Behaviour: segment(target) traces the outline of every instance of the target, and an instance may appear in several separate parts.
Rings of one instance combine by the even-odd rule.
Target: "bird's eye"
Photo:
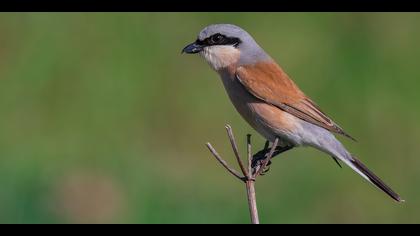
[[[213,35],[210,39],[210,40],[212,44],[218,44],[222,42],[224,38],[224,36],[220,34],[217,34]]]

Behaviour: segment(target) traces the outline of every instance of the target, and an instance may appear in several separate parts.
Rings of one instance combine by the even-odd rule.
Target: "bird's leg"
[[[255,171],[257,168],[257,167],[261,166],[266,158],[270,151],[269,145],[269,141],[266,141],[266,142],[263,149],[259,151],[255,154],[253,156],[252,163],[252,167]],[[277,146],[271,158],[273,158],[278,155],[293,148],[293,146],[289,145],[284,147],[278,146]],[[271,165],[271,159],[267,164],[267,169],[262,172],[265,173],[269,170],[269,165]]]
[[[281,147],[278,146],[273,154],[273,157],[272,155],[271,159],[280,154],[289,150],[293,148],[293,146],[289,146]],[[271,160],[269,160],[269,162],[267,164],[265,169],[263,170],[262,175],[266,173],[270,170]]]
[[[261,166],[262,162],[266,157],[270,150],[268,147],[269,147],[269,141],[266,141],[263,149],[254,154],[252,160],[252,167],[254,170],[257,166]]]

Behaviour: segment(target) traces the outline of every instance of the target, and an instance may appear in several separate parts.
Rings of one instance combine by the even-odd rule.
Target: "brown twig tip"
[[[234,153],[241,170],[244,176],[248,177],[249,176],[248,171],[245,167],[239,153],[236,141],[232,130],[231,126],[227,124],[226,127],[225,125],[227,131],[230,142]]]

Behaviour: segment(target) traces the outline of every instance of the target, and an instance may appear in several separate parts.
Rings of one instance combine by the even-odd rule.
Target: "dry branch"
[[[256,178],[263,173],[271,159],[275,153],[278,142],[278,138],[276,138],[270,150],[260,163],[254,166],[253,167],[253,162],[260,156],[252,155],[251,135],[247,134],[247,166],[246,168],[239,153],[237,145],[232,129],[230,125],[225,126],[234,154],[242,173],[242,177],[239,172],[229,166],[226,161],[221,158],[221,157],[209,142],[206,145],[210,151],[219,163],[231,174],[245,183],[247,195],[248,203],[251,219],[252,224],[259,224],[259,219],[257,205],[256,201],[255,184]],[[268,143],[266,143],[264,150],[268,150]]]

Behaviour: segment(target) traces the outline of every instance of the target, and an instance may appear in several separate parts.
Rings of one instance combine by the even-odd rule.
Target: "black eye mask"
[[[242,41],[238,38],[232,37],[228,37],[219,33],[218,33],[202,40],[197,39],[196,42],[196,44],[203,46],[223,45],[232,45],[235,47],[237,47],[241,42]]]

